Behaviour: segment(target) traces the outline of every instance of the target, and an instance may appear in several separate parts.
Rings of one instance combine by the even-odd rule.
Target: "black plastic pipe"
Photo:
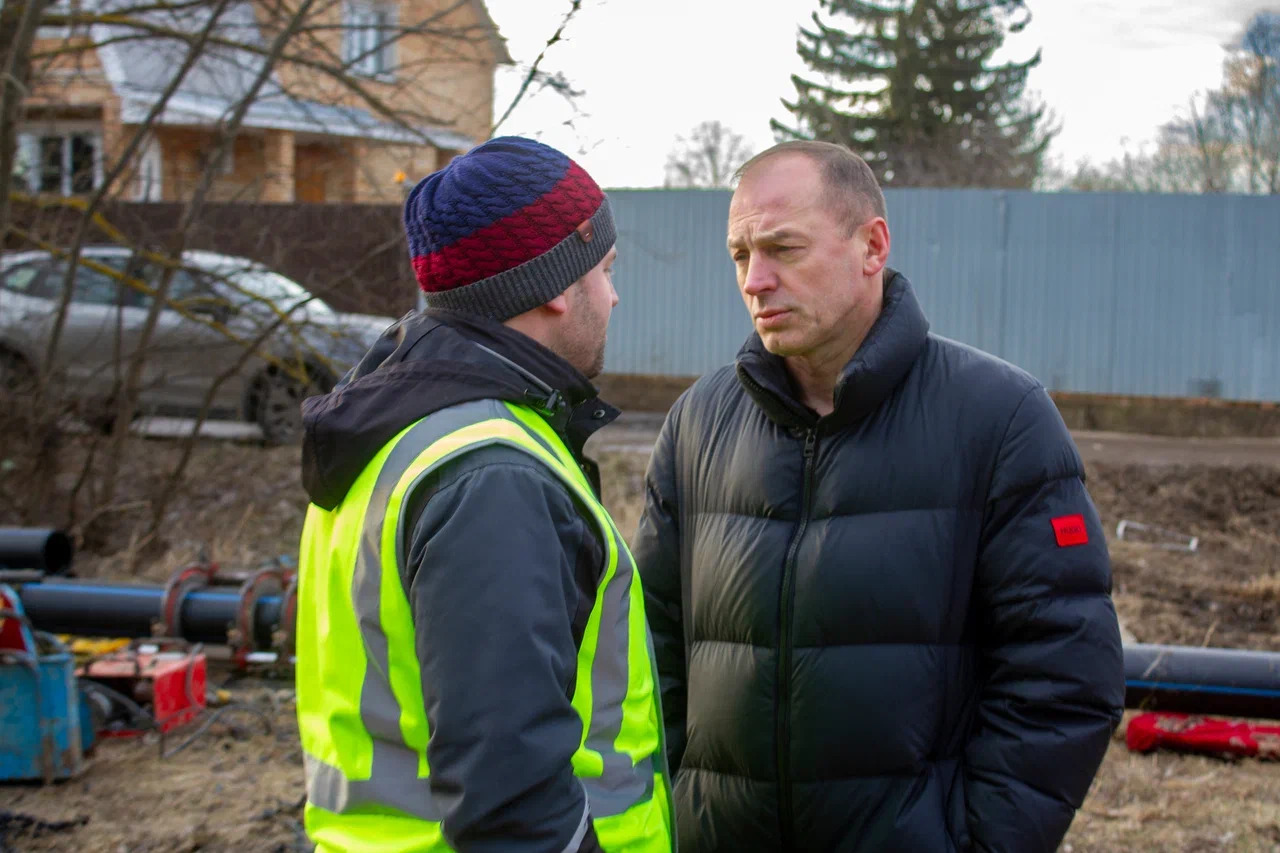
[[[1280,653],[1131,643],[1123,648],[1127,708],[1280,719]],[[121,637],[152,637],[154,622],[159,619],[164,589],[157,587],[57,579],[20,586],[18,594],[29,617],[38,629],[50,632]],[[227,643],[227,631],[234,625],[241,599],[237,587],[204,587],[185,592],[179,612],[180,635],[188,641],[216,644]],[[282,608],[281,596],[263,596],[253,604],[253,646],[258,649],[269,649]]]
[[[1131,644],[1124,647],[1126,707],[1229,716],[1280,718],[1280,653],[1214,648],[1201,648],[1163,645]]]
[[[70,538],[63,532],[52,529],[34,528],[0,527],[0,570],[36,570],[49,574],[63,574],[70,565],[73,554],[73,547]]]
[[[17,591],[24,609],[36,628],[47,632],[75,634],[85,636],[148,637],[153,635],[153,624],[161,618],[163,588],[145,586],[69,580],[46,581],[22,585]],[[192,642],[226,644],[228,630],[233,626],[241,602],[237,587],[196,588],[183,594],[178,621],[182,638]],[[281,596],[264,596],[255,601],[253,617],[254,648],[270,649],[273,629],[280,618]]]

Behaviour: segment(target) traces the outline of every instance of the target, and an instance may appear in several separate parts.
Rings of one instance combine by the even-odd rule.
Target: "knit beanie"
[[[518,137],[499,137],[480,145],[419,182],[407,197],[403,216],[413,268],[430,307],[469,312],[502,321],[549,302],[597,265],[615,243],[615,228],[608,201],[596,182],[571,158],[540,142]]]

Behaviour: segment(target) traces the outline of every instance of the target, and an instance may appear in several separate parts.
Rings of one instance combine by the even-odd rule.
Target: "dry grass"
[[[1111,853],[1115,851],[1238,851],[1242,853],[1273,853],[1280,850],[1280,765],[1252,760],[1230,761],[1207,757],[1158,752],[1147,755],[1131,753],[1124,745],[1122,727],[1109,751],[1087,799],[1061,849],[1078,853]]]
[[[1117,583],[1116,604],[1123,622],[1144,642],[1201,645],[1231,645],[1280,651],[1280,574],[1273,570],[1280,562],[1280,470],[1175,469],[1164,471],[1127,466],[1090,466],[1090,487],[1107,530],[1113,533],[1120,518],[1137,516],[1184,528],[1203,539],[1198,553],[1185,555],[1126,542],[1110,542]],[[1280,763],[1248,759],[1235,761],[1162,752],[1145,755],[1129,752],[1121,725],[1089,794],[1061,849],[1066,853],[1159,853],[1217,851],[1240,853],[1280,853]],[[601,459],[605,501],[624,533],[631,536],[642,509],[644,454],[615,454]]]
[[[45,851],[77,850],[86,853],[187,853],[217,851],[292,851],[302,849],[300,798],[304,789],[304,776],[291,691],[250,686],[237,691],[237,700],[258,712],[227,710],[198,740],[169,758],[159,758],[160,745],[153,737],[102,741],[79,778],[46,788],[33,785],[10,785],[0,789],[4,808],[51,822],[85,821],[75,830],[27,834],[6,839],[0,833],[0,850]],[[179,728],[163,744],[167,751],[176,750],[193,732]]]
[[[1269,575],[1257,577],[1239,585],[1241,595],[1266,602],[1280,602],[1280,571]]]
[[[1202,537],[1203,547],[1194,555],[1179,555],[1134,544],[1112,542],[1117,606],[1128,627],[1144,642],[1229,645],[1280,650],[1280,471],[1197,468],[1155,471],[1135,466],[1093,466],[1089,483],[1109,531],[1124,517],[1177,527]],[[89,816],[86,826],[23,843],[22,850],[139,851],[294,850],[302,776],[291,709],[275,706],[276,733],[254,733],[251,719],[238,718],[239,727],[215,726],[206,737],[173,759],[159,761],[154,744],[118,740],[102,743],[91,769],[80,779],[50,788],[0,787],[3,808],[55,821]],[[1131,754],[1118,735],[1062,849],[1073,851],[1227,851],[1280,853],[1280,764],[1246,760],[1233,762],[1167,753]],[[201,446],[182,494],[173,507],[162,552],[144,568],[143,577],[158,580],[205,548],[229,569],[249,567],[295,550],[305,507],[298,480],[297,451],[210,442]],[[643,500],[644,453],[601,455],[605,501],[626,537],[633,536]],[[131,450],[132,467],[125,499],[142,499],[173,458],[166,442],[139,441]],[[128,561],[130,515],[124,513],[106,551],[82,554],[76,566],[85,575],[118,576]],[[267,701],[252,691],[239,697],[264,706]]]

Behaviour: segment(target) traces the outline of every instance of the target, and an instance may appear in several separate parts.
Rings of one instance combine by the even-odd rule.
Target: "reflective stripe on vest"
[[[608,559],[579,649],[573,706],[583,721],[583,739],[571,762],[586,792],[594,820],[623,815],[638,804],[660,800],[663,824],[669,824],[658,695],[638,576],[626,545],[567,449],[542,418],[530,410],[486,400],[444,409],[405,429],[369,463],[339,507],[330,512],[311,506],[303,538],[298,609],[298,711],[307,769],[308,827],[332,824],[340,817],[387,812],[432,824],[414,849],[447,849],[437,827],[445,811],[430,790],[426,751],[428,735],[423,688],[415,650],[411,613],[398,571],[404,560],[404,500],[424,477],[460,454],[494,444],[512,446],[537,458],[569,488],[596,521]],[[655,797],[655,777],[663,791]],[[640,823],[653,826],[648,814]]]

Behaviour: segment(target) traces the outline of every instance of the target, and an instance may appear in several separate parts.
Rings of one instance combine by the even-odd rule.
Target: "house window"
[[[102,178],[101,136],[95,132],[21,132],[18,137],[18,155],[16,167],[19,177],[31,192],[60,194],[65,196],[88,193],[100,186]]]
[[[395,6],[364,2],[348,2],[344,11],[344,37],[343,58],[353,72],[367,76],[390,76],[394,73],[396,48],[395,33],[397,19]]]
[[[155,138],[149,138],[138,158],[134,189],[134,197],[136,201],[160,201],[162,197],[162,161],[161,148]]]
[[[73,35],[87,35],[87,27],[81,23],[75,26],[47,25],[38,27],[36,35],[37,39],[45,39],[66,38]],[[47,20],[52,16],[63,16],[76,14],[82,11],[83,7],[81,0],[54,0],[45,6],[42,15],[42,20]]]
[[[225,148],[215,173],[222,176],[233,176],[235,169],[235,162],[234,158],[235,146],[234,140],[225,143]],[[197,155],[199,166],[202,172],[209,170],[213,163],[214,157],[217,152],[215,140],[206,148],[202,149]]]

